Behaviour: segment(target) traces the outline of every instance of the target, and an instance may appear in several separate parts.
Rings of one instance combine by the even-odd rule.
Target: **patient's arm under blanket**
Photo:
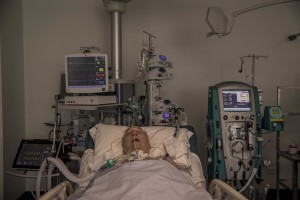
[[[134,199],[143,200],[151,200],[155,199],[168,200],[193,200],[195,199],[208,200],[212,199],[208,192],[203,188],[196,187],[194,184],[175,167],[168,162],[163,160],[145,160],[143,161],[137,161],[124,164],[120,167],[107,173],[96,179],[92,187],[88,189],[82,194],[78,193],[70,196],[68,199],[72,199],[111,200],[136,200]]]

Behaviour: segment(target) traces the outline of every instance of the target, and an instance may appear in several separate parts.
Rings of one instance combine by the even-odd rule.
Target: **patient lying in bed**
[[[151,146],[147,135],[140,127],[131,127],[126,130],[122,139],[123,155],[132,155],[127,159],[122,161],[122,165],[95,179],[92,186],[82,192],[83,190],[72,195],[67,199],[101,199],[118,200],[122,199],[127,200],[132,200],[136,199],[143,200],[154,199],[171,200],[192,200],[196,199],[211,200],[211,197],[205,187],[205,181],[204,184],[200,180],[199,184],[195,184],[195,180],[190,176],[189,169],[183,170],[176,169],[176,163],[168,156],[165,158],[153,158],[149,157],[149,153]],[[195,157],[191,157],[191,159],[195,159]]]
[[[149,156],[149,152],[151,148],[148,136],[140,127],[138,127],[132,126],[134,127],[129,127],[125,132],[124,137],[123,135],[122,141],[123,153],[126,155],[134,153],[138,157],[139,156],[143,157],[140,159],[147,160],[151,160],[155,159],[150,157]],[[175,165],[175,164],[168,154],[164,159],[171,163],[171,164]],[[154,158],[156,159],[158,159],[159,158]],[[138,155],[141,154],[143,155]]]

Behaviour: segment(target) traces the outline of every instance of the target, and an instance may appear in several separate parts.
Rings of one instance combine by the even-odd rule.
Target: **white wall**
[[[11,1],[1,1],[1,15],[0,19],[1,25],[1,55],[2,103],[3,127],[3,135],[4,163],[3,161],[4,168],[3,172],[4,176],[4,199],[17,199],[24,191],[25,186],[24,179],[15,177],[7,174],[6,171],[11,170],[11,166],[20,141],[25,134],[24,103],[24,86],[23,43],[22,18],[22,2],[18,0]]]
[[[208,87],[217,83],[231,80],[246,81],[245,74],[238,73],[241,64],[239,57],[251,54],[267,55],[269,59],[259,59],[256,64],[256,85],[264,91],[264,105],[276,105],[276,86],[281,85],[300,85],[299,74],[300,74],[299,63],[300,38],[292,42],[287,40],[287,35],[300,32],[299,13],[300,3],[296,2],[269,7],[247,13],[237,18],[231,34],[223,38],[212,37],[206,38],[205,34],[210,31],[205,21],[207,7],[212,6],[221,6],[229,16],[231,12],[259,3],[264,1],[232,0],[228,1],[194,0],[185,1],[179,0],[134,0],[128,4],[127,12],[123,16],[123,79],[134,79],[137,72],[135,67],[140,47],[145,36],[142,31],[147,31],[158,37],[154,41],[157,51],[165,54],[174,65],[174,81],[165,82],[161,91],[163,96],[171,99],[184,107],[188,116],[189,123],[194,126],[198,135],[200,155],[205,169],[206,153],[203,142],[205,138],[204,125],[207,113],[207,98]],[[78,53],[81,46],[97,46],[101,48],[101,52],[110,54],[110,17],[100,0],[55,0],[51,1],[41,0],[23,0],[24,62],[25,116],[26,137],[33,138],[46,138],[50,129],[42,124],[54,120],[54,111],[51,107],[54,103],[54,95],[59,93],[60,72],[62,72],[64,67],[63,60],[64,55],[71,53]],[[266,135],[266,140],[270,138],[271,142],[265,147],[264,156],[275,164],[275,135]],[[273,171],[265,169],[266,176],[272,187],[275,187],[274,176],[267,175]],[[250,75],[251,64],[250,60],[246,60],[245,67]],[[283,148],[287,147],[289,141],[286,137],[282,139]]]
[[[39,0],[27,0],[22,3],[24,3],[24,39],[25,85],[25,102],[26,137],[33,138],[47,138],[51,127],[44,126],[43,122],[50,122],[54,120],[54,109],[50,108],[55,104],[54,95],[59,94],[60,82],[60,73],[64,71],[64,58],[65,54],[80,53],[80,47],[93,46],[101,47],[101,52],[105,53],[109,52],[110,19],[104,8],[99,0],[91,0],[87,1],[79,0],[66,0],[62,1],[58,0],[51,1]]]
[[[3,199],[3,174],[4,170],[3,163],[3,128],[2,105],[2,82],[1,61],[1,37],[0,39],[0,152],[1,150],[0,157],[0,199]]]

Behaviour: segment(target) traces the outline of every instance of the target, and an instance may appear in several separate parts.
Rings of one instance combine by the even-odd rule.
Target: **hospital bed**
[[[37,197],[42,200],[63,199],[136,199],[187,199],[233,199],[242,200],[246,199],[245,197],[225,183],[219,180],[214,180],[210,183],[208,191],[206,189],[206,184],[200,160],[196,154],[197,137],[193,132],[193,128],[188,126],[180,128],[177,133],[178,137],[175,138],[176,131],[175,127],[152,126],[154,127],[142,127],[147,134],[152,148],[149,153],[149,156],[157,159],[149,160],[137,159],[121,164],[118,163],[119,159],[124,158],[122,151],[122,137],[125,131],[129,127],[113,125],[98,124],[89,131],[90,135],[87,137],[86,144],[87,149],[82,156],[80,163],[80,170],[78,175],[65,181],[51,189],[40,198],[37,192]],[[164,160],[163,159],[167,154],[171,156],[175,162],[175,166]],[[60,170],[62,167],[62,162],[57,162],[55,158],[50,158],[46,161],[55,163]],[[66,178],[70,176],[64,167],[62,171]],[[76,181],[76,185],[70,183]],[[111,161],[114,161],[111,166]]]

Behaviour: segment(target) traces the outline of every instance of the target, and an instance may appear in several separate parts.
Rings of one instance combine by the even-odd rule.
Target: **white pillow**
[[[92,170],[95,170],[101,167],[107,159],[114,158],[118,156],[123,154],[122,151],[122,138],[127,127],[125,126],[110,125],[102,124],[97,124],[96,126],[89,130],[90,134],[94,141],[95,146],[94,151],[94,158],[91,163],[90,161],[90,166]]]
[[[102,123],[96,125],[96,126],[89,130],[90,134],[94,141],[95,146],[94,151],[94,155],[95,155],[93,160],[90,164],[91,169],[96,169],[102,166],[106,160],[112,157],[115,158],[119,156],[123,155],[122,138],[124,134],[128,127],[126,126],[112,125],[100,124]],[[150,126],[146,127],[140,127],[147,133],[151,147],[149,154],[149,156],[154,158],[161,157],[165,156],[167,152],[164,147],[164,141],[174,135],[176,129],[174,127],[156,126]],[[180,129],[180,132],[184,132],[184,133],[188,134],[188,138],[193,134],[185,129]]]
[[[192,179],[195,185],[205,188],[206,188],[206,181],[204,176],[202,167],[201,162],[198,156],[194,153],[190,153],[189,157],[188,157],[190,164],[191,162],[191,167],[190,171],[191,173]]]
[[[188,159],[189,154],[190,152],[189,139],[192,135],[193,133],[184,128],[183,127],[180,131],[178,138],[172,137],[169,138],[164,141],[164,146],[166,150],[166,151],[172,158],[178,167],[183,168],[189,168],[191,164],[190,163]]]
[[[147,127],[142,127],[143,130],[147,133],[151,147],[149,154],[150,157],[155,158],[163,157],[166,155],[166,151],[164,147],[164,141],[175,134],[175,129],[174,127],[156,126],[149,126]]]

